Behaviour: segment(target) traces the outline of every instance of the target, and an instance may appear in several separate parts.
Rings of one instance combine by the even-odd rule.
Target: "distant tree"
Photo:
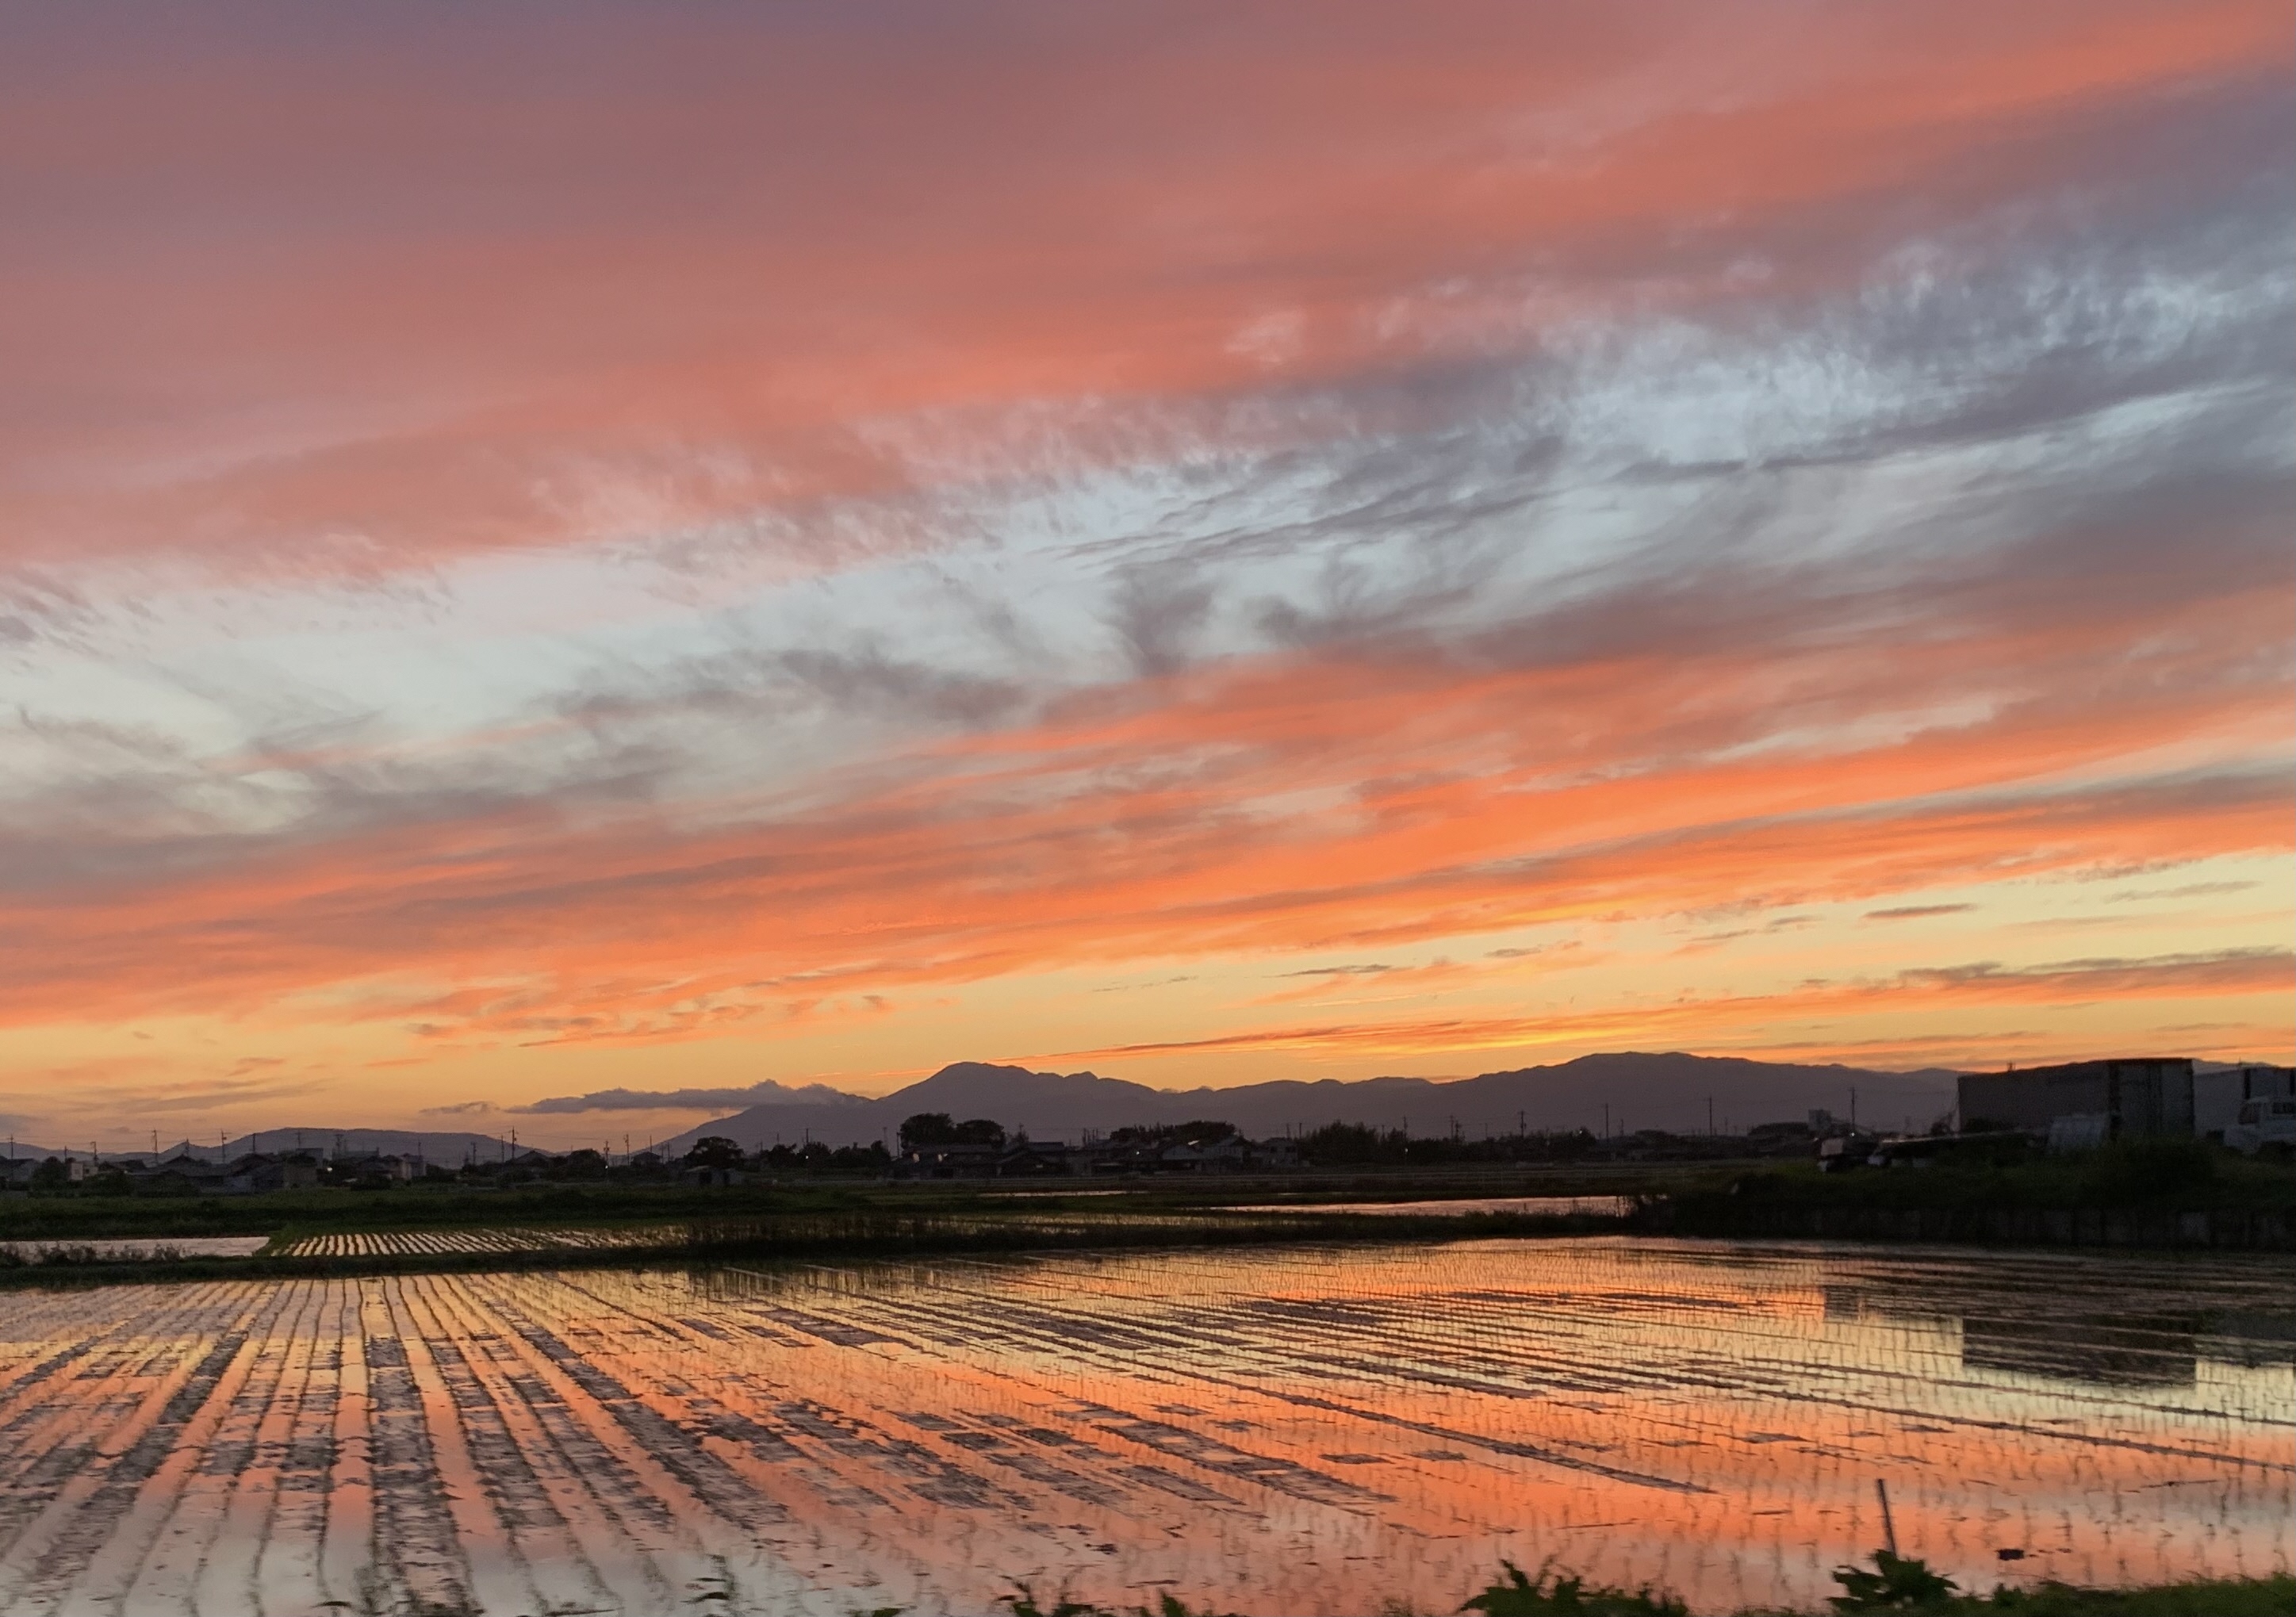
[[[990,1119],[974,1119],[957,1124],[955,1132],[957,1144],[1002,1146],[1006,1141],[1006,1131],[998,1124]]]
[[[882,1175],[890,1166],[890,1158],[882,1143],[871,1142],[865,1146],[847,1145],[836,1149],[826,1170],[832,1173],[854,1175]]]
[[[83,1183],[81,1194],[98,1196],[126,1196],[131,1194],[130,1181],[124,1170],[115,1166],[106,1165]]]
[[[602,1153],[592,1148],[580,1148],[555,1159],[546,1170],[549,1178],[557,1179],[585,1180],[604,1178],[608,1166]]]
[[[700,1138],[683,1159],[685,1167],[714,1170],[733,1170],[742,1166],[745,1155],[737,1142],[725,1137],[711,1136]]]
[[[956,1143],[956,1129],[949,1112],[913,1114],[901,1124],[898,1132],[899,1144],[904,1152]]]
[[[1300,1153],[1308,1161],[1318,1163],[1365,1163],[1406,1161],[1410,1144],[1400,1129],[1382,1132],[1363,1125],[1335,1122],[1308,1133],[1298,1143]]]
[[[638,1152],[611,1170],[611,1178],[622,1182],[659,1182],[668,1176],[669,1165],[657,1153],[650,1150]]]
[[[41,1192],[51,1192],[64,1189],[70,1182],[70,1171],[66,1162],[52,1155],[36,1168],[30,1180],[31,1189]]]
[[[899,1137],[903,1152],[908,1152],[961,1145],[1004,1145],[1006,1137],[1004,1129],[991,1119],[972,1119],[957,1124],[947,1112],[914,1114],[900,1126]]]
[[[1175,1124],[1130,1126],[1114,1130],[1110,1137],[1111,1143],[1121,1145],[1165,1146],[1177,1144],[1211,1145],[1238,1135],[1239,1131],[1229,1122],[1217,1120],[1196,1120]]]

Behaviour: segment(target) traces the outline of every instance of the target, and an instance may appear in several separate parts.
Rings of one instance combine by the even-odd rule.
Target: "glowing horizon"
[[[561,1095],[821,1082],[880,1095],[958,1059],[1013,1061],[1182,1088],[1290,1077],[1453,1076],[1631,1047],[1912,1068],[2139,1053],[2296,1058],[2296,707],[2292,707],[2291,45],[2284,7],[2255,4],[1733,4],[1318,8],[1315,18],[1151,6],[591,8],[439,15],[74,10],[20,24],[0,85],[0,1126],[43,1140],[259,1129],[285,1114],[403,1129]]]

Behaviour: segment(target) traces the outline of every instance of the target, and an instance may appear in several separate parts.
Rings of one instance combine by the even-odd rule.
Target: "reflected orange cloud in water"
[[[2112,1263],[1806,1247],[1789,1255],[1666,1242],[1557,1241],[876,1264],[859,1271],[562,1272],[29,1292],[0,1356],[0,1386],[27,1424],[20,1490],[37,1506],[69,1500],[74,1532],[37,1515],[0,1576],[0,1598],[40,1577],[65,1597],[123,1593],[139,1607],[256,1588],[267,1605],[316,1606],[354,1588],[444,1607],[600,1602],[649,1610],[648,1588],[730,1571],[744,1586],[936,1609],[981,1610],[1016,1578],[1111,1605],[1163,1587],[1231,1611],[1367,1611],[1375,1598],[1453,1605],[1513,1562],[1677,1591],[1700,1611],[1810,1605],[1880,1541],[1874,1479],[1886,1480],[1900,1547],[1964,1582],[2135,1583],[2285,1571],[2291,1552],[2286,1355],[2260,1335],[2288,1289],[2268,1265],[2223,1253]],[[40,1465],[78,1432],[114,1455],[164,1435],[165,1465],[102,1466],[100,1489]],[[253,1431],[276,1438],[277,1459],[210,1485],[217,1460]]]

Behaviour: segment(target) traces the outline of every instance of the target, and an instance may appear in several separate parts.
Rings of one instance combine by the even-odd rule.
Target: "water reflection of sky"
[[[1228,1210],[1238,1212],[1350,1213],[1380,1216],[1456,1217],[1482,1213],[1501,1213],[1552,1217],[1572,1216],[1622,1217],[1635,1209],[1635,1199],[1625,1195],[1583,1195],[1579,1196],[1510,1196],[1430,1199],[1418,1201],[1285,1202],[1239,1206]]]
[[[11,1293],[0,1337],[0,1609],[308,1610],[329,1599],[651,1612],[679,1607],[730,1578],[744,1609],[983,1611],[1009,1578],[1135,1602],[1165,1588],[1246,1612],[1371,1612],[1390,1596],[1448,1610],[1506,1557],[1682,1589],[1701,1610],[1820,1597],[1831,1567],[1880,1541],[1873,1482],[1888,1480],[1900,1543],[1981,1588],[2007,1574],[2112,1582],[2288,1567],[2296,1474],[2295,1284],[2277,1260],[2165,1260],[1603,1240],[960,1260],[844,1269],[437,1276]]]

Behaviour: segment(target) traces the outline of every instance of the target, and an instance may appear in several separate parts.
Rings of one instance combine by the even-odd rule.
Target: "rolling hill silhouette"
[[[1923,1128],[1954,1104],[1954,1073],[1941,1070],[1895,1072],[1682,1054],[1616,1053],[1452,1080],[1405,1078],[1316,1081],[1280,1080],[1226,1088],[1167,1090],[1087,1072],[1058,1074],[975,1062],[957,1062],[890,1096],[856,1104],[760,1104],[711,1120],[662,1143],[664,1152],[682,1152],[704,1135],[726,1136],[749,1147],[815,1140],[833,1145],[893,1139],[904,1118],[941,1111],[959,1119],[986,1117],[1040,1139],[1071,1139],[1129,1125],[1221,1119],[1256,1137],[1306,1131],[1336,1120],[1435,1136],[1457,1129],[1465,1136],[1587,1128],[1618,1132],[1652,1128],[1689,1134],[1714,1127],[1740,1130],[1761,1121],[1800,1120],[1815,1107],[1847,1116],[1855,1104],[1859,1119],[1885,1129]]]

